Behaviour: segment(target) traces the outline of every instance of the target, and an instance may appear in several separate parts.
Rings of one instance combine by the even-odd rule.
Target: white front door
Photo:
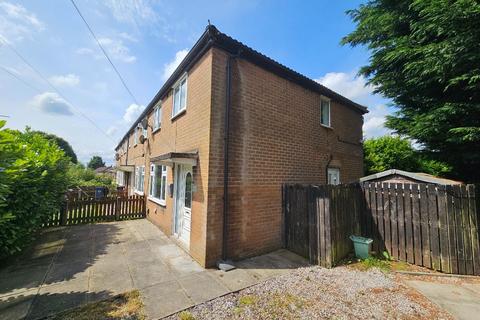
[[[193,177],[192,170],[192,166],[179,164],[176,167],[175,180],[174,182],[176,186],[175,191],[175,206],[174,229],[174,233],[188,248],[190,240],[191,222],[192,192]]]

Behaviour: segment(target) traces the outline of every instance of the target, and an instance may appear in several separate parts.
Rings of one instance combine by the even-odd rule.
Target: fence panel
[[[307,258],[312,262],[328,267],[333,265],[352,251],[352,246],[349,236],[354,234],[366,236],[374,239],[373,247],[377,252],[386,251],[396,259],[447,273],[459,274],[480,275],[480,260],[478,196],[479,190],[473,185],[444,186],[428,184],[409,184],[366,183],[335,186],[321,186],[285,185],[283,200],[285,229],[284,227],[285,244],[287,248]]]
[[[66,199],[60,211],[53,213],[49,221],[44,224],[44,228],[53,226],[82,224],[100,222],[119,220],[137,219],[146,217],[146,209],[144,196],[133,195],[128,197],[120,196],[110,196],[99,200],[74,197]]]

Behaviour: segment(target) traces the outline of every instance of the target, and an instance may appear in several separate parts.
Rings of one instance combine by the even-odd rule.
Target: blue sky
[[[70,142],[82,162],[86,162],[93,154],[99,154],[111,163],[114,153],[113,148],[131,123],[155,94],[205,29],[208,19],[221,31],[297,71],[358,102],[368,106],[370,111],[365,120],[364,135],[368,137],[383,135],[388,132],[383,126],[384,116],[390,112],[385,99],[372,93],[372,88],[365,85],[365,79],[356,76],[359,67],[368,62],[368,52],[362,48],[342,47],[338,41],[355,27],[344,12],[359,5],[363,1],[257,1],[253,0],[233,1],[166,1],[132,0],[112,1],[75,0],[78,6],[127,83],[138,103],[132,99],[121,83],[89,33],[70,1],[0,0],[0,59],[0,114],[8,116],[7,127],[22,129],[28,126],[62,136]],[[61,95],[54,90],[13,52],[11,48],[17,50],[57,88]],[[84,118],[82,113],[92,120],[101,130]]]

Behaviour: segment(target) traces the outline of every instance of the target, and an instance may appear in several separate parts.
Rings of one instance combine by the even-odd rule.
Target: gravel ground
[[[440,309],[420,294],[397,281],[394,275],[384,273],[376,269],[361,271],[346,267],[340,267],[329,269],[314,266],[294,270],[287,274],[264,282],[238,292],[227,295],[193,307],[184,312],[173,315],[167,319],[325,319],[451,319],[451,316]]]

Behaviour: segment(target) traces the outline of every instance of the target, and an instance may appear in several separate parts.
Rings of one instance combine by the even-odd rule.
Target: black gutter
[[[229,179],[229,144],[230,122],[231,96],[231,85],[232,81],[231,68],[231,64],[233,60],[240,56],[241,52],[241,48],[237,53],[233,55],[231,53],[228,57],[226,67],[226,98],[224,120],[225,125],[224,132],[224,180],[223,213],[223,228],[222,251],[222,259],[226,262],[228,255],[227,253],[228,249],[228,215],[229,195],[228,191]]]

